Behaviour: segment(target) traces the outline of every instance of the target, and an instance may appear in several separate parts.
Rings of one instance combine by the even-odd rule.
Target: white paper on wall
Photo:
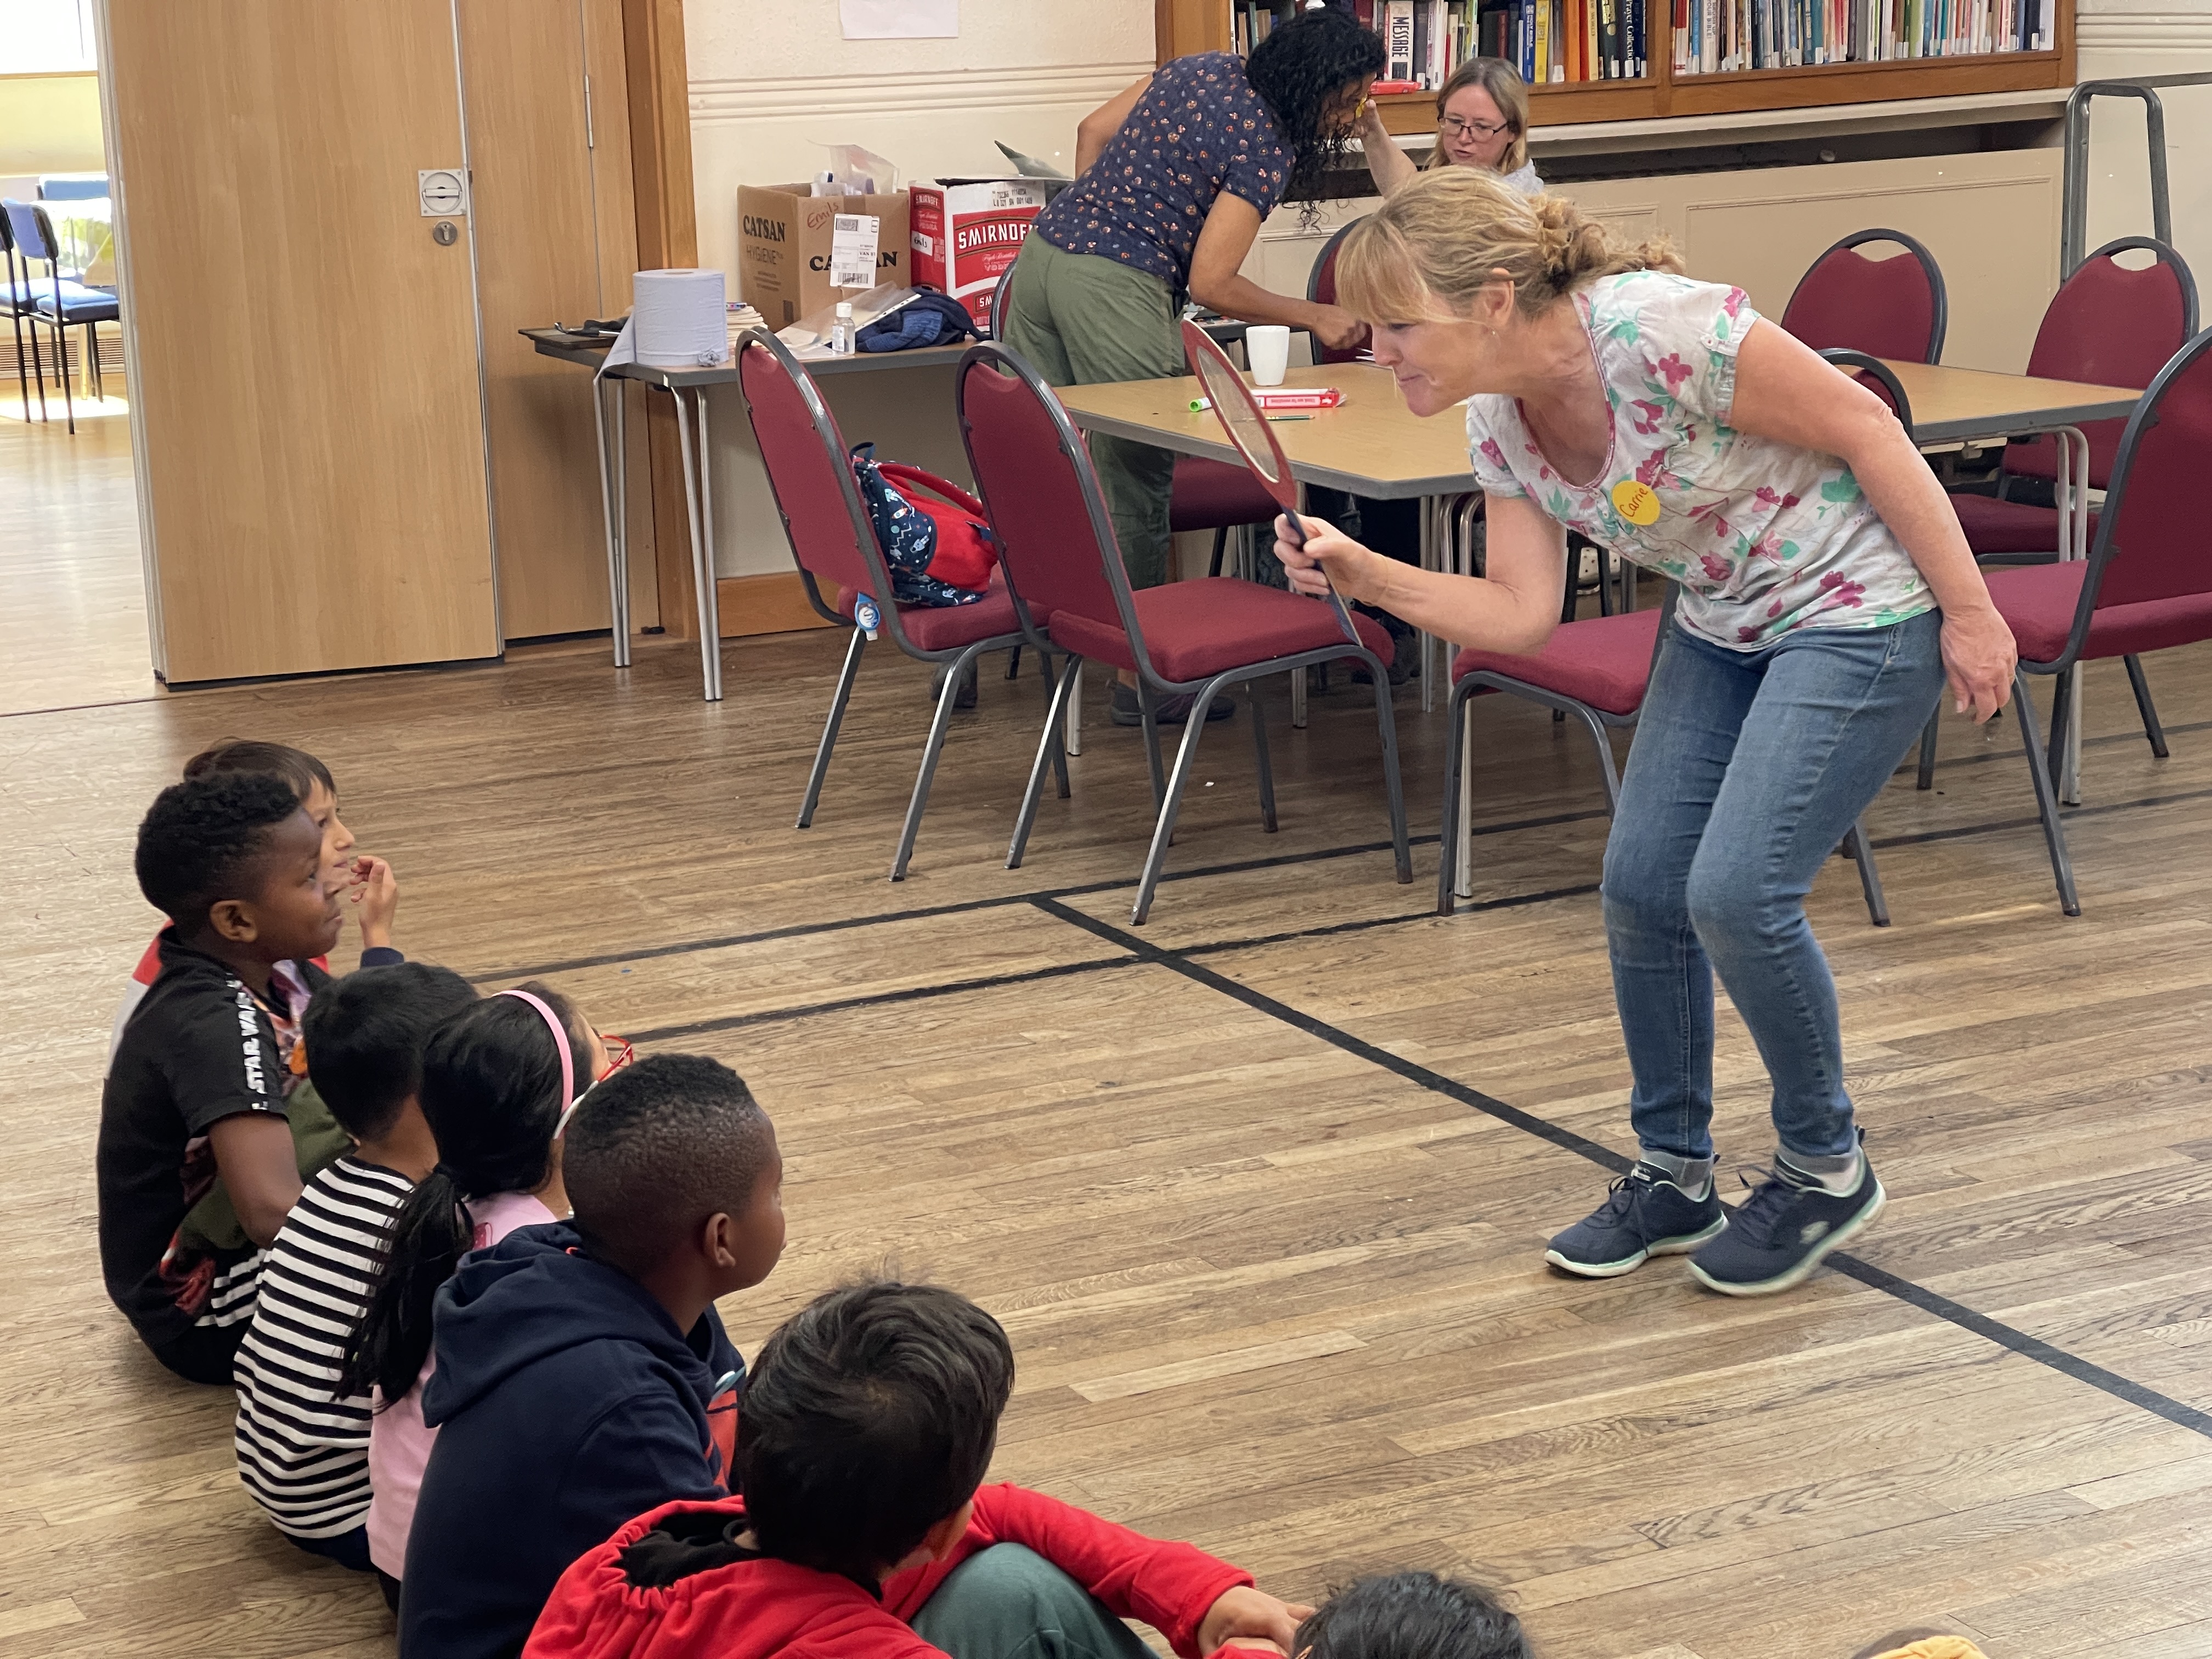
[[[839,0],[844,40],[953,38],[958,35],[958,0]]]

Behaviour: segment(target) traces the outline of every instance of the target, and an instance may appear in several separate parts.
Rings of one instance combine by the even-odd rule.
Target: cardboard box
[[[953,179],[915,183],[910,187],[914,283],[937,288],[962,301],[981,327],[990,330],[990,303],[999,279],[1013,261],[1032,223],[1047,203],[1045,182],[1029,179]]]
[[[771,330],[781,328],[866,290],[833,289],[830,277],[833,218],[839,214],[872,215],[879,218],[876,283],[911,284],[909,201],[906,194],[813,198],[803,184],[771,186],[740,186],[738,199],[739,222],[738,277],[741,298],[759,310]]]

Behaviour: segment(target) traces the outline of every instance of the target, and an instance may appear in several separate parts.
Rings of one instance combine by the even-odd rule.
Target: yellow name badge
[[[1615,485],[1610,496],[1617,513],[1624,519],[1639,526],[1648,526],[1656,522],[1661,514],[1661,505],[1656,492],[1645,483],[1634,480],[1625,480]]]

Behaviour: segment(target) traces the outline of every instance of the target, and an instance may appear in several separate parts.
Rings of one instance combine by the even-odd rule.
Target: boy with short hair
[[[788,1651],[825,1659],[1012,1659],[1021,1654],[1068,1652],[1144,1658],[1149,1651],[1121,1620],[1136,1616],[1161,1631],[1184,1659],[1216,1651],[1235,1638],[1270,1642],[1286,1653],[1310,1608],[1288,1605],[1253,1588],[1252,1576],[1183,1543],[1155,1540],[1036,1492],[1006,1485],[981,1486],[1014,1373],[1011,1348],[999,1322],[967,1299],[942,1288],[880,1281],[827,1293],[781,1327],[761,1349],[742,1398],[737,1464],[743,1498],[666,1504],[635,1520],[562,1575],[525,1651],[536,1659],[763,1659]]]
[[[173,786],[160,793],[139,828],[135,866],[143,895],[171,920],[159,938],[162,969],[127,1024],[103,1091],[96,1160],[102,1276],[111,1297],[161,1364],[190,1381],[226,1384],[254,1303],[262,1249],[273,1240],[301,1190],[285,1108],[302,989],[311,996],[328,978],[310,964],[335,945],[341,927],[338,896],[324,880],[321,833],[285,782],[250,774],[210,777]],[[238,1246],[199,1249],[177,1237],[187,1212],[219,1178],[245,1233]],[[271,973],[286,960],[302,965],[296,990]]]
[[[469,1257],[437,1294],[434,1370],[422,1395],[424,1420],[439,1430],[415,1510],[402,1577],[398,1642],[404,1659],[470,1659],[519,1654],[546,1595],[568,1565],[630,1516],[672,1498],[712,1498],[726,1493],[741,1363],[713,1307],[716,1298],[760,1283],[782,1250],[781,1164],[771,1123],[736,1073],[707,1057],[668,1055],[645,1060],[598,1085],[577,1105],[563,1134],[562,1169],[574,1221],[523,1228]]]
[[[336,1394],[348,1346],[369,1300],[389,1231],[413,1187],[437,1163],[438,1149],[418,1103],[423,1046],[434,1029],[476,1000],[474,988],[452,970],[418,963],[368,968],[327,987],[310,1003],[301,1024],[311,1080],[354,1147],[313,1176],[264,1260],[255,1311],[234,1368],[239,1401],[234,1433],[241,1481],[281,1532],[301,1548],[363,1572],[371,1569],[365,1525],[369,1500],[370,1397]]]

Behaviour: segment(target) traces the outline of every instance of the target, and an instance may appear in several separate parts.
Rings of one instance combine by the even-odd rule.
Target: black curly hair
[[[225,897],[248,898],[271,830],[303,809],[290,784],[265,772],[216,773],[171,786],[160,793],[138,828],[135,871],[145,898],[188,933],[204,925],[212,905]]]
[[[1310,1659],[1530,1659],[1530,1650],[1519,1620],[1489,1592],[1470,1583],[1426,1571],[1409,1571],[1366,1577],[1336,1592],[1300,1626],[1293,1650]]]
[[[1342,166],[1352,124],[1347,120],[1336,131],[1323,131],[1323,116],[1347,88],[1383,70],[1386,54],[1380,37],[1343,11],[1332,7],[1301,12],[1291,21],[1280,24],[1254,49],[1245,64],[1246,77],[1267,106],[1294,157],[1282,199],[1308,203],[1316,199],[1325,175]]]

